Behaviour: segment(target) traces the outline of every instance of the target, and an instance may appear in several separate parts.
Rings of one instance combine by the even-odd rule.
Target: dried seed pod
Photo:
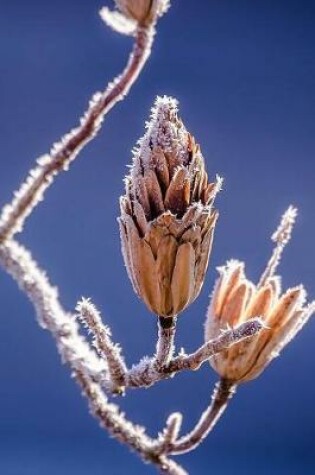
[[[289,240],[296,215],[296,210],[290,207],[284,215],[279,227],[272,237],[276,244],[272,256],[267,265],[258,284],[256,286],[245,277],[244,263],[234,260],[229,262],[224,266],[218,269],[220,276],[216,283],[208,311],[205,327],[205,337],[206,341],[216,338],[228,327],[234,327],[254,317],[260,317],[266,326],[257,336],[239,343],[217,355],[210,360],[211,366],[219,373],[222,378],[238,383],[248,381],[257,377],[266,367],[296,335],[315,311],[315,302],[305,305],[306,293],[302,285],[289,289],[281,295],[281,282],[279,277],[274,274],[281,257],[282,251]]]
[[[209,259],[217,213],[213,208],[213,201],[221,186],[221,179],[217,177],[214,183],[209,183],[200,149],[177,116],[177,101],[168,97],[157,98],[146,133],[134,151],[133,162],[130,173],[125,179],[126,193],[121,199],[121,215],[119,219],[123,255],[128,274],[135,291],[144,301],[150,310],[159,316],[168,317],[175,316],[190,304],[198,296],[202,286]]]
[[[138,24],[142,26],[146,26],[154,21],[157,17],[162,15],[169,7],[169,0],[115,0],[116,5],[118,10],[126,17],[134,21]]]
[[[158,19],[160,17],[167,11],[170,5],[170,0],[115,0],[116,7],[114,10],[104,7],[100,10],[100,16],[107,25],[119,33],[129,35],[135,35],[138,29],[145,29],[153,27]]]

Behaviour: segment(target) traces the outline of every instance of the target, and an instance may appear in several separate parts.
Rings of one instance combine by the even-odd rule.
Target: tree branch
[[[74,316],[66,312],[59,303],[57,289],[52,287],[43,271],[41,271],[29,253],[15,241],[10,241],[0,245],[0,263],[3,267],[14,279],[33,304],[40,324],[44,328],[50,330],[56,341],[57,347],[63,361],[70,366],[76,379],[88,400],[92,412],[111,435],[121,442],[125,443],[139,454],[141,458],[156,465],[161,473],[168,475],[185,475],[186,472],[173,461],[169,460],[164,454],[156,454],[156,441],[145,435],[144,429],[127,421],[119,411],[118,407],[108,402],[107,398],[102,390],[101,385],[105,385],[111,389],[111,382],[108,378],[108,367],[103,360],[99,359],[94,351],[92,351],[82,335],[78,333],[79,328]]]
[[[157,366],[155,358],[145,358],[138,364],[132,367],[126,376],[126,386],[131,388],[148,387],[161,380],[169,378],[182,371],[187,370],[196,370],[213,356],[228,348],[234,344],[257,334],[264,326],[262,321],[258,318],[253,318],[233,329],[224,331],[219,337],[206,343],[193,353],[188,355],[183,353],[170,361],[169,363],[162,366]]]
[[[166,365],[168,365],[172,358],[174,353],[174,342],[176,330],[176,317],[170,317],[166,318],[162,317],[158,317],[158,340],[157,342],[155,359],[154,363],[158,369]]]
[[[230,347],[236,343],[256,335],[265,326],[260,318],[253,318],[241,324],[235,328],[224,331],[218,338],[207,342],[193,353],[187,356],[183,356],[181,355],[171,361],[163,370],[165,373],[170,374],[184,370],[198,370],[202,364],[213,356]]]
[[[81,387],[84,395],[88,399],[91,412],[100,422],[102,426],[116,439],[123,443],[136,452],[145,462],[149,462],[155,465],[161,474],[170,475],[188,475],[178,464],[171,460],[164,454],[157,454],[155,449],[156,445],[156,441],[147,436],[143,427],[135,425],[125,419],[124,415],[120,413],[116,405],[109,403],[105,395],[98,384],[92,382],[88,376],[76,369],[74,373],[77,382]]]
[[[94,138],[100,129],[105,116],[113,107],[116,103],[124,98],[138,77],[150,54],[156,26],[152,25],[146,28],[138,27],[133,48],[126,67],[121,75],[108,85],[104,92],[95,94],[90,101],[89,107],[80,120],[80,125],[72,130],[53,146],[49,154],[37,159],[37,166],[31,170],[26,180],[15,193],[12,202],[4,207],[0,216],[0,243],[14,236],[14,234],[21,231],[25,221],[35,207],[43,198],[44,192],[52,183],[56,175],[62,170],[66,170],[84,146]]]
[[[183,418],[181,413],[173,413],[167,418],[166,425],[163,431],[159,436],[157,444],[156,449],[158,453],[168,453],[173,445],[176,441],[178,437],[181,427]]]
[[[98,353],[106,362],[108,366],[108,370],[112,385],[111,391],[116,394],[123,394],[127,369],[125,362],[121,354],[121,349],[119,345],[114,343],[111,338],[111,331],[109,327],[104,325],[99,312],[97,309],[89,299],[83,299],[77,304],[76,308],[79,318],[94,337],[93,343]]]
[[[35,309],[38,321],[41,327],[50,331],[55,339],[59,351],[64,362],[70,364],[72,368],[78,367],[81,372],[84,368],[86,374],[93,380],[101,383],[106,386],[109,384],[108,375],[108,367],[104,360],[101,360],[97,355],[90,347],[83,336],[79,334],[79,327],[76,321],[75,316],[67,312],[62,306],[59,301],[57,289],[51,285],[44,271],[40,269],[28,251],[21,245],[14,241],[9,241],[4,244],[0,245],[0,264],[13,278],[32,303]]]

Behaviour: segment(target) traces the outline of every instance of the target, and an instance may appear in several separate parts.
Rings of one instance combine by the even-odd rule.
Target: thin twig
[[[211,431],[227,407],[229,399],[234,395],[237,386],[234,383],[227,380],[221,379],[217,384],[214,391],[211,404],[204,412],[193,430],[185,436],[179,439],[174,443],[168,447],[168,453],[175,455],[186,453],[195,449],[207,436]]]
[[[166,318],[162,317],[158,317],[158,338],[156,350],[155,360],[155,364],[158,369],[164,366],[169,364],[173,356],[175,347],[174,346],[174,342],[176,331],[176,317],[170,317]]]
[[[28,251],[21,245],[15,241],[9,241],[4,244],[0,245],[0,264],[13,278],[32,303],[35,309],[38,322],[42,328],[49,330],[52,334],[56,341],[57,346],[64,362],[71,364],[71,367],[84,368],[86,373],[94,380],[106,386],[109,385],[107,364],[97,356],[96,352],[91,349],[83,336],[79,334],[79,326],[76,321],[75,316],[67,312],[62,306],[58,297],[58,292],[56,288],[52,286],[47,277],[45,272],[41,270]]]
[[[195,370],[199,369],[201,365],[215,355],[230,347],[236,343],[256,335],[264,326],[263,322],[258,318],[253,318],[241,324],[236,328],[224,331],[219,337],[206,343],[190,355],[184,356],[179,356],[171,361],[170,364],[162,369],[165,373],[169,374],[184,370]]]
[[[0,218],[0,243],[14,236],[14,234],[22,230],[25,221],[35,207],[43,198],[43,194],[52,183],[56,175],[62,170],[66,170],[84,146],[94,138],[100,129],[105,116],[117,102],[123,99],[136,80],[150,54],[156,27],[152,25],[147,28],[138,27],[135,39],[134,46],[129,58],[127,65],[122,74],[109,84],[103,93],[97,93],[92,98],[87,111],[80,120],[80,125],[64,136],[59,143],[55,144],[48,155],[44,156],[37,160],[37,166],[31,170],[26,180],[15,193],[12,202],[4,206]]]
[[[79,318],[87,328],[90,333],[92,333],[94,338],[93,343],[100,356],[106,361],[110,378],[112,383],[112,392],[116,394],[124,394],[125,378],[127,372],[127,368],[124,360],[121,354],[121,347],[117,344],[113,343],[111,336],[111,331],[109,327],[103,324],[99,311],[89,299],[81,299],[76,308]]]
[[[148,387],[163,379],[167,379],[184,370],[195,370],[200,367],[203,363],[207,361],[213,356],[228,348],[234,344],[257,334],[264,326],[262,322],[259,318],[255,318],[243,323],[234,329],[228,330],[223,333],[217,338],[206,343],[193,353],[188,355],[183,353],[170,361],[169,364],[159,367],[156,365],[155,358],[145,358],[138,364],[132,367],[126,376],[126,386],[131,388]]]
[[[271,240],[276,244],[273,250],[272,254],[262,275],[260,279],[257,287],[260,288],[264,286],[267,282],[275,273],[279,264],[284,250],[291,238],[292,231],[296,220],[297,214],[297,208],[290,206],[283,215],[280,222],[279,226],[273,234]]]
[[[161,455],[156,454],[155,448],[156,444],[154,440],[147,436],[143,427],[137,426],[126,420],[123,414],[118,409],[116,405],[109,403],[105,395],[98,385],[94,383],[82,372],[75,370],[74,374],[78,383],[81,387],[85,396],[88,400],[91,412],[100,422],[102,426],[108,431],[111,436],[123,443],[136,452],[145,462],[149,462],[155,465],[161,474],[170,475],[187,475],[187,473],[176,463],[163,454]]]
[[[183,418],[181,413],[173,413],[167,418],[166,425],[163,431],[159,436],[158,441],[156,447],[157,452],[162,453],[169,453],[170,449],[176,441],[178,437],[181,427]]]

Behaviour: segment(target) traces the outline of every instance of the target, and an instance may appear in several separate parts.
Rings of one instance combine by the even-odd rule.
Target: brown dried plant
[[[158,335],[155,354],[130,368],[125,363],[121,348],[113,342],[110,329],[103,323],[100,313],[88,298],[77,303],[75,313],[65,310],[59,300],[58,292],[27,249],[15,240],[15,235],[22,230],[27,218],[43,198],[46,191],[60,171],[67,170],[84,146],[93,139],[100,130],[104,118],[116,103],[125,97],[149,58],[158,20],[168,10],[168,0],[116,0],[116,10],[104,8],[100,12],[104,21],[117,31],[134,37],[134,46],[124,70],[103,92],[94,95],[79,124],[54,145],[48,154],[40,158],[9,204],[3,207],[0,217],[0,264],[14,279],[33,305],[40,325],[51,332],[63,361],[67,364],[88,401],[91,412],[110,435],[125,444],[145,461],[154,464],[161,474],[183,475],[187,472],[170,457],[194,450],[212,429],[226,407],[238,384],[255,378],[296,334],[304,325],[315,310],[315,302],[305,305],[305,292],[302,286],[290,289],[281,296],[279,278],[274,275],[284,248],[289,240],[297,211],[290,206],[273,238],[277,245],[257,287],[246,278],[243,263],[232,261],[219,269],[220,276],[214,290],[205,325],[206,342],[192,354],[176,353],[174,344],[177,316],[199,296],[207,267],[218,213],[212,206],[223,181],[218,176],[209,182],[204,159],[199,147],[178,116],[178,107],[175,99],[163,96],[157,99],[145,134],[134,151],[131,170],[125,181],[125,194],[121,199],[121,215],[119,219],[123,255],[128,274],[136,293],[158,318]],[[112,394],[122,394],[129,388],[147,387],[185,370],[196,370],[207,360],[221,377],[214,390],[211,402],[193,429],[187,435],[179,436],[182,418],[180,413],[172,413],[157,438],[150,437],[144,428],[129,421],[109,399]],[[87,327],[93,338],[92,344],[80,332],[80,323]]]

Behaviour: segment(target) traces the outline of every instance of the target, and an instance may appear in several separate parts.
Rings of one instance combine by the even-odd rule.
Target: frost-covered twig
[[[175,455],[186,453],[195,449],[207,436],[214,427],[226,408],[229,400],[234,395],[237,386],[234,383],[227,380],[221,379],[216,386],[212,397],[212,401],[208,408],[204,411],[194,429],[189,433],[168,446],[168,453]]]
[[[170,475],[185,475],[183,469],[163,455],[156,455],[156,441],[145,435],[144,429],[129,422],[119,411],[118,407],[108,402],[107,398],[102,390],[101,385],[106,385],[111,388],[111,383],[108,379],[108,368],[104,361],[98,358],[95,352],[91,350],[87,342],[78,332],[79,328],[74,316],[66,312],[62,307],[58,299],[58,293],[56,288],[52,287],[44,273],[37,265],[28,251],[15,241],[9,241],[0,246],[0,264],[14,279],[33,304],[40,324],[44,328],[50,330],[55,339],[63,361],[70,366],[77,381],[82,388],[84,394],[88,399],[91,410],[111,435],[137,452],[144,460],[155,464],[161,472]]]
[[[221,352],[235,344],[248,338],[255,336],[264,326],[263,322],[258,318],[254,318],[244,323],[241,324],[235,328],[226,330],[217,338],[206,343],[193,353],[186,356],[179,356],[172,361],[164,370],[164,372],[171,373],[177,372],[183,370],[194,370],[199,369],[202,364],[207,361],[213,356]]]
[[[121,349],[119,345],[114,343],[111,338],[111,331],[109,327],[104,325],[98,310],[89,299],[83,299],[77,304],[76,308],[79,318],[87,328],[93,335],[94,338],[93,343],[98,353],[107,362],[109,375],[112,383],[112,392],[119,394],[123,392],[123,388],[125,385],[125,378],[127,370],[123,357],[121,355]]]
[[[15,241],[9,241],[4,244],[0,245],[0,264],[13,278],[17,283],[20,288],[27,296],[35,308],[38,321],[41,327],[50,331],[56,340],[57,346],[64,362],[68,363],[74,368],[78,367],[80,371],[85,370],[86,374],[94,380],[108,386],[108,371],[107,364],[97,356],[85,340],[83,336],[79,334],[79,327],[75,319],[75,316],[67,312],[62,306],[59,301],[57,288],[52,286],[43,270],[41,270],[28,251],[20,244]]]
[[[35,207],[43,198],[44,192],[52,183],[56,175],[62,170],[66,170],[84,146],[94,138],[98,132],[105,116],[117,102],[124,98],[139,75],[150,54],[155,31],[154,23],[146,27],[138,27],[135,36],[134,46],[125,69],[121,75],[108,85],[104,92],[95,94],[90,101],[89,107],[80,120],[80,125],[73,129],[51,148],[50,153],[38,159],[36,167],[31,170],[25,181],[15,193],[12,202],[3,207],[0,217],[0,243],[22,230],[25,221]]]
[[[165,451],[161,454],[157,453],[156,448],[156,441],[147,436],[143,427],[134,425],[125,418],[116,405],[109,403],[105,395],[98,385],[94,383],[82,372],[76,370],[74,374],[83,391],[83,393],[88,400],[91,412],[100,422],[103,427],[116,439],[123,443],[128,445],[132,450],[136,451],[145,462],[153,463],[158,469],[161,474],[170,475],[187,475],[187,473],[176,463],[165,455]]]
[[[182,422],[182,413],[173,413],[167,418],[166,425],[163,431],[159,436],[157,445],[156,446],[156,450],[160,453],[169,453],[169,452],[176,441],[178,437],[181,428]]]
[[[145,358],[137,365],[131,368],[126,377],[126,385],[131,388],[146,387],[150,386],[163,379],[166,379],[173,376],[177,373],[184,370],[194,370],[198,368],[212,357],[244,339],[252,337],[258,333],[264,326],[259,318],[254,318],[238,326],[237,328],[224,331],[219,337],[206,343],[193,353],[188,355],[182,354],[174,358],[167,364],[161,367],[156,366],[155,358]]]
[[[258,284],[258,288],[263,287],[266,283],[275,273],[280,262],[282,254],[286,246],[290,240],[292,232],[296,219],[298,212],[297,208],[291,205],[286,211],[283,215],[280,223],[278,227],[270,239],[276,244],[273,250],[272,254],[262,275]]]

